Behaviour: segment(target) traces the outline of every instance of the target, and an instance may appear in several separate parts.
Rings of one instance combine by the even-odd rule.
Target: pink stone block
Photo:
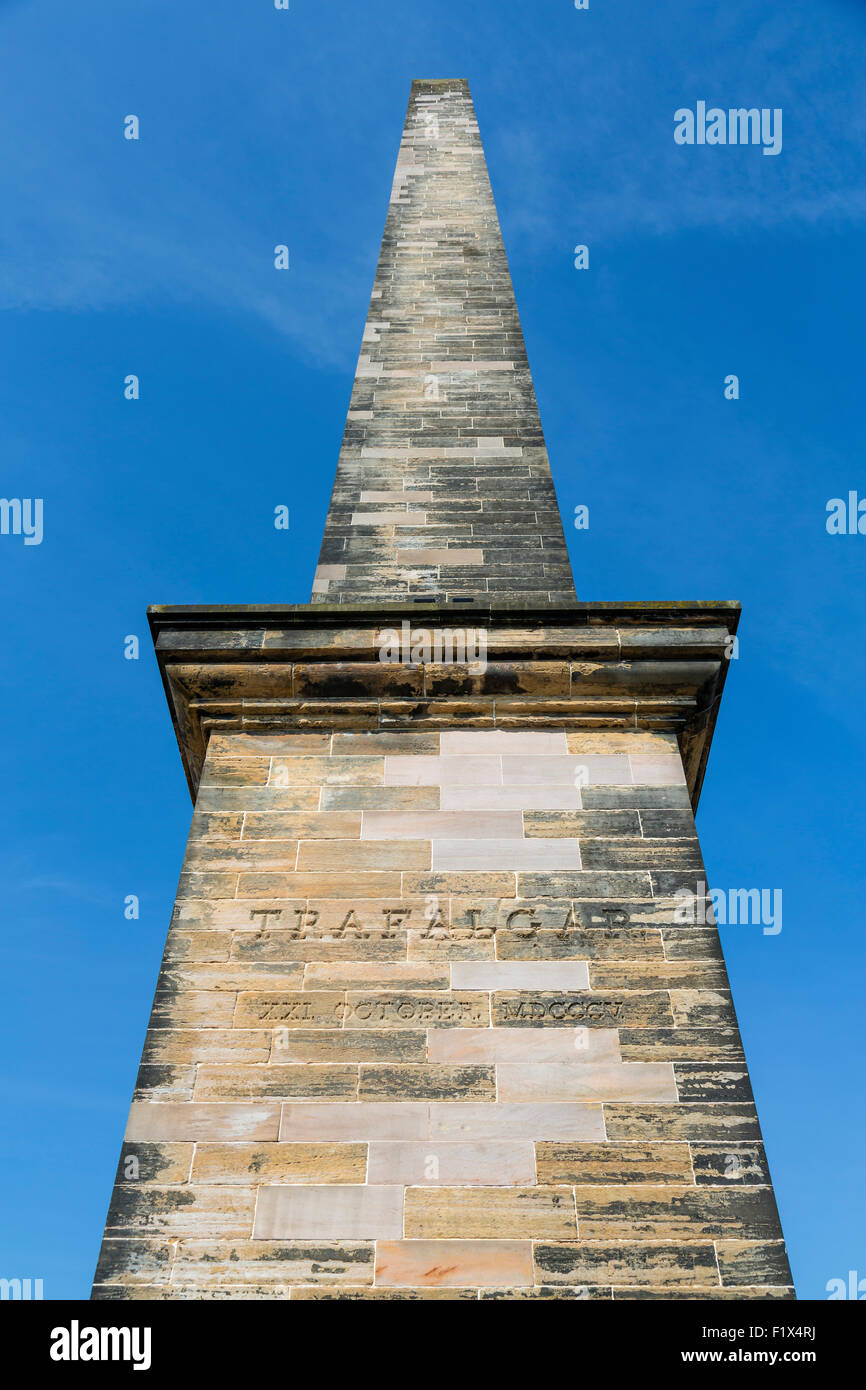
[[[127,1141],[216,1140],[276,1139],[279,1123],[279,1103],[222,1103],[172,1102],[158,1103],[141,1101],[132,1103],[125,1137]]]
[[[498,1095],[501,1100],[520,1101],[561,1101],[644,1102],[675,1103],[678,1098],[672,1063],[624,1063],[591,1061],[581,1064],[555,1062],[539,1064],[502,1064],[497,1067]]]
[[[282,1240],[378,1240],[398,1239],[402,1236],[404,1189],[400,1186],[343,1185],[314,1187],[292,1186],[263,1186],[259,1188],[252,1238]]]
[[[372,1183],[432,1186],[447,1185],[485,1185],[506,1186],[535,1184],[534,1148],[530,1141],[448,1141],[428,1139],[424,1142],[370,1141],[367,1179]]]
[[[396,550],[397,564],[411,566],[416,565],[479,566],[484,564],[484,555],[482,549],[462,548],[426,548],[420,547],[416,549],[406,548]]]
[[[606,1136],[601,1104],[569,1103],[500,1103],[485,1103],[433,1102],[430,1106],[430,1132],[433,1139],[505,1140],[509,1139],[605,1141]]]
[[[279,1134],[280,1140],[309,1141],[348,1141],[425,1139],[428,1133],[428,1103],[408,1102],[365,1102],[283,1103]]]
[[[498,756],[440,757],[425,755],[394,755],[385,757],[385,786],[406,786],[477,785],[496,786],[502,784],[501,762]]]
[[[685,783],[685,776],[680,756],[644,756],[633,754],[629,756],[634,783],[653,786],[670,785],[681,785]]]
[[[564,992],[589,989],[589,968],[586,961],[454,961],[451,966],[451,989],[482,990],[530,990]]]
[[[361,840],[388,840],[407,839],[430,840],[435,837],[452,839],[493,840],[523,837],[522,814],[520,810],[479,812],[473,811],[364,811],[362,818]]]
[[[312,591],[315,594],[327,593],[331,582],[345,579],[347,570],[347,564],[326,564],[318,566],[315,573]]]
[[[546,840],[540,839],[503,839],[495,841],[436,840],[432,841],[432,871],[533,871],[580,870],[582,866],[579,840],[566,838]]]
[[[612,1029],[578,1028],[505,1028],[429,1029],[428,1034],[428,1057],[431,1062],[507,1063],[560,1061],[583,1064],[590,1060],[621,1061],[617,1030]]]
[[[574,755],[566,757],[502,757],[503,782],[505,786],[616,785],[633,783],[628,755],[612,754],[608,755]]]
[[[443,755],[493,754],[536,757],[547,756],[568,756],[567,735],[565,730],[551,731],[460,730],[456,731],[443,731],[441,735],[441,751]]]
[[[396,511],[398,512],[386,512],[352,513],[351,524],[355,526],[370,526],[381,527],[404,526],[426,526],[426,514],[422,512]]]
[[[396,491],[362,491],[360,497],[361,503],[395,503],[404,502],[429,503],[433,501],[433,494],[428,491]]]
[[[376,1248],[375,1284],[384,1287],[492,1287],[513,1288],[531,1286],[533,1277],[530,1241],[443,1240],[419,1241],[378,1241]]]
[[[494,786],[462,787],[448,786],[441,789],[441,810],[465,811],[508,810],[526,811],[535,810],[582,810],[582,801],[580,788],[576,786],[516,787]]]

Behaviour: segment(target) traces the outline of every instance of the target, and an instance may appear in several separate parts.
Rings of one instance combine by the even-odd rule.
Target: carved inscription
[[[422,913],[407,905],[385,906],[373,917],[350,905],[337,923],[323,924],[321,910],[314,906],[286,908],[250,908],[250,921],[263,929],[279,929],[297,941],[394,940],[407,932],[413,932],[421,940],[479,941],[492,938],[498,931],[506,931],[517,939],[528,940],[543,935],[566,941],[572,933],[589,928],[609,932],[628,926],[630,913],[621,906],[605,906],[595,909],[592,920],[575,904],[563,905],[554,917],[547,904],[516,906],[505,911],[494,921],[482,907],[465,907],[452,919],[447,909],[434,900]]]
[[[386,1026],[391,1028],[440,1026],[471,1027],[486,1026],[489,1022],[489,1001],[486,993],[451,993],[444,995],[350,992],[346,995],[315,991],[307,999],[291,994],[242,995],[239,1010],[240,1026],[267,1023],[279,1024],[285,1027],[369,1028]]]
[[[546,1019],[562,1022],[589,1021],[600,1022],[605,1020],[616,1021],[623,1006],[623,1000],[588,1000],[566,995],[559,998],[534,999],[502,998],[497,1002],[501,1017],[496,1020],[503,1025],[510,1023],[540,1022]]]
[[[469,1027],[486,1026],[489,1021],[489,1007],[486,994],[452,994],[446,997],[377,995],[363,997],[350,994],[344,1010],[345,1027],[349,1028],[369,1025],[408,1026],[458,1026]]]

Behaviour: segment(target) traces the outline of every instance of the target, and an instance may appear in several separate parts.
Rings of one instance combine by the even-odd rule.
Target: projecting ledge
[[[518,604],[406,604],[383,607],[356,605],[151,607],[148,614],[160,668],[191,792],[195,797],[210,733],[216,731],[270,734],[321,729],[366,730],[436,730],[458,728],[656,729],[676,733],[694,806],[697,802],[741,607],[733,602],[632,603],[576,603],[564,608],[529,608]]]

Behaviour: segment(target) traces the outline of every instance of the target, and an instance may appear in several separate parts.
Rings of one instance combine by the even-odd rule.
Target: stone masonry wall
[[[705,878],[674,736],[647,732],[487,731],[212,736],[94,1287],[95,1298],[792,1298],[791,1280],[716,928],[676,922],[674,893]]]
[[[377,270],[313,592],[313,602],[366,603],[434,595],[451,601],[489,596],[540,604],[574,602],[574,586],[516,304],[473,105],[466,81],[415,81],[412,89]]]

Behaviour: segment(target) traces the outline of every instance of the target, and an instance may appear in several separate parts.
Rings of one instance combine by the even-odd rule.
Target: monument
[[[791,1277],[693,819],[740,609],[735,602],[578,602],[479,133],[466,81],[414,82],[311,605],[150,609],[155,646],[195,811],[95,1279],[94,1299],[675,1299],[793,1298]]]

